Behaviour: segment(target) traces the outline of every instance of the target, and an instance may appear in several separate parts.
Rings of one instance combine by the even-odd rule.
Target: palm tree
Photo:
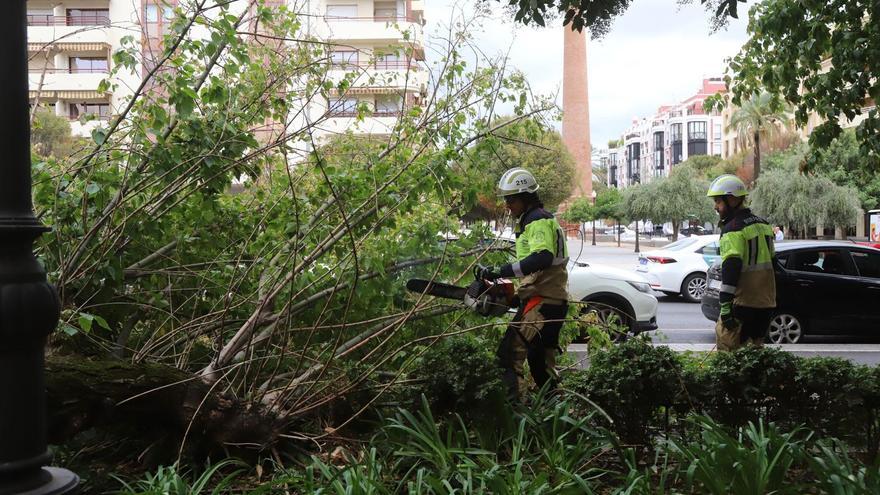
[[[736,131],[740,140],[745,146],[752,145],[754,149],[754,166],[753,183],[758,179],[760,171],[760,147],[762,139],[776,134],[786,127],[790,119],[789,108],[773,97],[770,93],[764,92],[760,94],[754,94],[747,100],[743,101],[742,106],[735,110],[731,117],[727,130],[732,130]]]

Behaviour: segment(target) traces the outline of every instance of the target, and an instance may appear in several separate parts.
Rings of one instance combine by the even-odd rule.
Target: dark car
[[[775,343],[798,343],[805,335],[839,335],[880,336],[880,250],[845,242],[823,241],[787,241],[776,244],[777,260],[775,266],[777,293],[777,305],[768,329],[768,341]],[[718,319],[720,308],[718,297],[720,285],[720,264],[716,263],[707,272],[708,286],[703,296],[701,308],[704,316],[713,321]]]
[[[700,235],[709,235],[713,233],[713,232],[701,226],[697,226],[692,228],[682,228],[679,233],[679,234],[683,236]]]

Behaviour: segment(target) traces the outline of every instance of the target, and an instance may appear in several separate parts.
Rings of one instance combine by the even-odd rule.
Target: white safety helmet
[[[539,186],[535,178],[530,172],[523,168],[518,167],[507,170],[502,176],[498,183],[497,194],[502,197],[513,195],[526,192],[533,193],[539,190]]]

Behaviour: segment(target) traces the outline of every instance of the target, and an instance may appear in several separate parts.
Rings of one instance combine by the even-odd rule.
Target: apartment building
[[[117,78],[118,89],[110,94],[99,91],[100,82],[107,78],[112,65],[112,53],[121,46],[121,39],[140,30],[136,11],[131,8],[132,1],[94,0],[72,0],[68,2],[29,0],[27,4],[29,86],[31,103],[52,109],[56,115],[69,118],[74,135],[88,135],[93,128],[108,119],[121,102],[140,81],[138,74],[122,73]]]
[[[312,33],[328,42],[331,69],[330,78],[335,84],[347,77],[351,79],[351,86],[342,92],[334,90],[325,105],[320,105],[312,110],[313,118],[323,116],[327,119],[322,127],[322,136],[328,136],[349,131],[358,134],[375,134],[382,135],[391,133],[401,113],[423,103],[427,90],[428,74],[424,64],[424,0],[325,0],[319,8],[323,8],[321,20],[314,25]],[[361,123],[356,118],[360,110],[367,110],[366,117]]]
[[[177,0],[29,0],[28,5],[30,103],[53,109],[56,114],[70,119],[73,134],[86,135],[116,112],[160,59],[163,36],[170,30]],[[320,0],[306,5],[309,15],[307,33],[327,42],[331,81],[338,82],[345,77],[351,78],[349,88],[342,92],[335,91],[327,101],[312,103],[308,110],[311,121],[322,121],[317,134],[319,138],[345,132],[360,134],[387,134],[392,131],[401,113],[423,102],[428,79],[424,64],[424,0],[375,1],[371,0]],[[141,45],[141,65],[135,73],[120,72],[112,81],[114,89],[101,93],[101,81],[108,78],[113,63],[112,54],[119,49],[124,36],[133,36]],[[294,0],[266,0],[266,5],[294,4]],[[367,117],[360,121],[355,117],[365,109]]]
[[[622,135],[622,147],[615,150],[619,160],[613,174],[609,168],[608,185],[614,187],[626,187],[633,184],[647,182],[657,177],[667,176],[674,166],[695,155],[722,155],[722,114],[716,112],[708,113],[703,110],[703,103],[708,97],[726,89],[721,78],[703,79],[701,89],[692,96],[674,105],[660,106],[653,116],[633,119],[632,124]]]

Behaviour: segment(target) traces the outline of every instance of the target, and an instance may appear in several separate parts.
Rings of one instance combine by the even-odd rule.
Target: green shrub
[[[797,412],[792,410],[797,392],[795,381],[800,360],[790,353],[767,347],[745,347],[732,352],[721,352],[710,355],[706,366],[701,369],[693,370],[685,378],[689,403],[679,405],[708,415],[726,424],[738,426],[762,418],[766,421],[785,420],[788,414]]]
[[[655,347],[642,339],[636,338],[610,348],[605,352],[597,353],[592,357],[590,366],[587,370],[570,374],[565,379],[564,386],[587,397],[593,401],[613,419],[613,429],[624,442],[647,443],[651,429],[666,428],[666,413],[671,406],[680,400],[679,395],[682,391],[682,367],[679,358],[667,347]]]
[[[432,410],[439,414],[457,413],[465,417],[480,419],[492,419],[501,413],[505,399],[504,390],[500,380],[501,370],[498,368],[494,345],[487,340],[470,335],[461,335],[448,338],[433,345],[427,350],[420,363],[410,376],[417,380],[416,393],[412,396],[417,399],[423,394],[427,398]],[[411,406],[417,410],[420,405],[416,399]]]

